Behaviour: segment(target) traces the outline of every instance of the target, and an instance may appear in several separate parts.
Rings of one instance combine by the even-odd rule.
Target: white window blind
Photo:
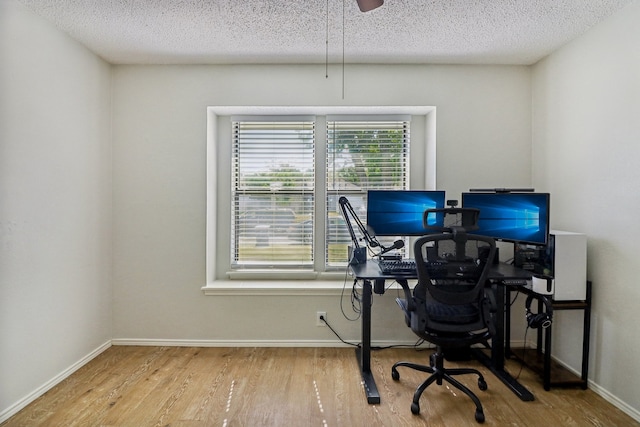
[[[327,161],[326,165],[327,223],[327,231],[326,260],[327,266],[344,266],[347,261],[347,246],[351,243],[347,229],[333,224],[343,222],[337,200],[342,196],[346,196],[363,223],[366,219],[366,209],[367,191],[371,189],[384,190],[403,190],[409,188],[409,169],[410,125],[409,118],[369,119],[360,120],[348,119],[334,119],[330,117],[327,121]],[[385,239],[379,239],[383,244]]]
[[[322,142],[317,146],[314,117],[232,117],[233,142],[232,173],[231,269],[299,269],[329,271],[343,268],[348,260],[348,247],[352,242],[338,203],[340,196],[346,196],[362,221],[366,221],[366,198],[368,189],[409,189],[409,117],[371,117],[361,118],[328,116],[326,122],[326,153]],[[326,162],[326,169],[319,182],[315,169],[316,155],[323,156],[319,164]],[[316,206],[318,200],[326,201],[326,206]],[[316,216],[315,211],[324,212],[324,218]],[[318,155],[317,147],[323,147]]]
[[[233,136],[232,199],[232,268],[294,268],[313,269],[313,248],[315,189],[315,155],[314,120],[278,119],[270,118],[256,120],[244,119],[232,120]]]

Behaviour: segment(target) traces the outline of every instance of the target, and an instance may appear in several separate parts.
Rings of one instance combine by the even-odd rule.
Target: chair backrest
[[[414,245],[414,254],[418,276],[418,282],[413,291],[414,302],[420,322],[411,326],[420,329],[424,328],[439,331],[461,332],[487,326],[485,306],[485,288],[490,267],[495,255],[496,248],[494,239],[479,235],[467,234],[464,227],[452,226],[442,233],[426,235],[417,239]]]

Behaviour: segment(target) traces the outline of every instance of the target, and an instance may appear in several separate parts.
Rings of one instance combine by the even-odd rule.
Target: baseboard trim
[[[121,338],[112,340],[113,346],[159,346],[204,347],[353,347],[353,345],[347,344],[337,340],[183,340],[161,339],[131,339]],[[371,347],[380,347],[404,345],[411,346],[415,344],[415,341],[410,342],[388,341],[373,341]],[[354,345],[360,341],[353,340]]]
[[[594,383],[593,381],[589,380],[588,383],[590,389],[607,401],[634,419],[635,421],[640,422],[640,412],[615,396],[605,389]]]
[[[55,386],[64,380],[93,359],[112,346],[111,339],[98,347],[44,384],[33,391],[9,407],[0,412],[0,423],[4,422],[41,396]]]

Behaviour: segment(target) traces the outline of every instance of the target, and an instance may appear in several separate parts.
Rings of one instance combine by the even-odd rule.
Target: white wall
[[[640,183],[640,125],[640,50],[637,45],[640,38],[640,2],[634,2],[619,13],[533,67],[533,169],[535,187],[552,192],[552,219],[555,228],[586,233],[588,237],[588,278],[593,281],[594,295],[591,341],[590,378],[608,393],[634,409],[637,419],[640,408],[640,395],[637,391],[640,375],[637,356],[640,352],[640,336],[636,328],[640,322],[638,272],[636,255],[640,234],[640,199],[636,196]],[[574,351],[562,343],[571,341],[572,336],[557,340],[556,348],[562,357],[571,358]],[[570,325],[568,330],[578,326],[580,318],[566,316],[558,320]]]
[[[324,66],[282,66],[115,66],[114,75],[114,338],[123,342],[176,340],[180,341],[197,340],[216,343],[238,343],[337,342],[328,329],[315,327],[315,312],[322,309],[345,338],[358,342],[360,322],[347,322],[340,313],[339,292],[328,295],[278,296],[204,296],[200,289],[205,283],[206,156],[207,106],[316,105],[431,105],[437,107],[437,187],[448,191],[448,197],[458,198],[461,192],[477,186],[506,187],[530,186],[531,118],[530,68],[526,67],[485,66],[347,66],[344,101],[338,67],[325,79]],[[414,339],[394,302],[394,295],[375,298],[373,340]],[[220,177],[219,185],[229,184],[229,176]]]
[[[1,0],[0,6],[0,170],[0,420],[46,388],[47,384],[109,341],[112,333],[111,228],[110,66],[16,2]]]

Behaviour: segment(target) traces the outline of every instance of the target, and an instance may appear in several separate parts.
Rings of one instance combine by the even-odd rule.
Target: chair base
[[[471,368],[452,368],[448,369],[444,368],[444,356],[440,347],[436,352],[430,355],[430,366],[422,365],[410,362],[398,362],[393,365],[392,370],[392,376],[393,380],[398,381],[400,377],[397,367],[407,367],[422,372],[430,373],[431,374],[423,383],[419,385],[414,394],[411,409],[412,413],[416,415],[420,413],[419,399],[426,388],[434,382],[438,385],[442,385],[444,380],[467,395],[474,403],[476,407],[475,418],[478,423],[484,423],[485,417],[481,403],[477,396],[468,388],[453,377],[457,375],[474,374],[478,376],[478,388],[483,391],[487,389],[487,384],[483,376],[478,370]]]

